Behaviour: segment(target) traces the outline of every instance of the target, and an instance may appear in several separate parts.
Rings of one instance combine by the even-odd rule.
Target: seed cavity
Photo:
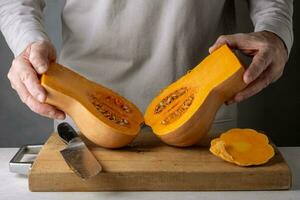
[[[112,111],[111,110],[106,104],[101,102],[95,95],[89,94],[89,98],[90,102],[94,105],[97,111],[103,116],[109,120],[115,123],[116,124],[123,126],[127,126],[128,127],[130,125],[128,121],[128,120],[125,119],[121,117],[117,114]],[[119,104],[123,106],[125,104]],[[130,110],[129,108],[128,110]]]
[[[188,109],[191,105],[194,99],[194,95],[189,96],[182,104],[181,104],[179,108],[178,108],[164,119],[161,122],[162,125],[167,125],[173,122],[182,116]]]
[[[120,109],[127,113],[131,113],[132,112],[128,105],[125,104],[124,101],[116,97],[110,96],[105,97],[106,101],[108,101],[108,102],[113,104],[120,108],[122,108]]]
[[[188,87],[184,87],[182,88],[181,88],[177,90],[176,90],[166,97],[161,101],[158,104],[155,108],[154,113],[155,114],[161,113],[167,105],[171,104],[172,102],[178,98],[186,93],[188,89],[186,88]]]

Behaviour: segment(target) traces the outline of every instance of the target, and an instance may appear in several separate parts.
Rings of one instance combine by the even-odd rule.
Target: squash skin
[[[191,117],[180,126],[176,129],[165,134],[156,133],[154,129],[154,133],[164,142],[169,145],[180,147],[185,147],[193,145],[197,143],[206,136],[210,129],[214,119],[217,112],[224,102],[230,99],[233,95],[237,93],[243,89],[247,86],[243,80],[243,74],[245,70],[242,63],[239,61],[241,67],[237,71],[216,87],[212,88],[206,97],[204,101],[198,108]],[[145,116],[145,120],[146,124],[151,126],[152,121],[146,120],[152,117],[150,113],[153,113],[152,107],[149,106],[146,112]],[[222,48],[228,48],[224,51],[232,51],[226,46]]]
[[[74,98],[75,95],[69,91],[70,88],[64,90],[64,86],[62,84],[60,88],[55,88],[55,86],[51,84],[51,79],[52,75],[48,75],[51,69],[53,74],[60,72],[53,72],[57,67],[61,68],[64,67],[56,63],[52,63],[49,68],[48,72],[43,75],[41,81],[42,86],[46,89],[47,93],[46,103],[53,105],[59,109],[62,110],[71,117],[78,127],[80,131],[84,136],[93,143],[100,146],[107,148],[119,148],[125,146],[131,142],[138,135],[140,131],[140,125],[143,121],[143,117],[139,110],[136,107],[139,117],[135,125],[135,129],[129,134],[122,131],[105,123],[97,117],[96,112],[91,112],[91,106],[87,106],[87,101],[84,101]],[[93,92],[95,88],[95,83],[91,83],[93,84],[92,88]],[[90,81],[86,79],[86,83]],[[78,88],[74,88],[74,90],[78,90]],[[98,86],[102,88],[103,86]],[[73,91],[76,93],[77,91]]]

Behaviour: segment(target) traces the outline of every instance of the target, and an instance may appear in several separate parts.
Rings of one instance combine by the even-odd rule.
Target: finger
[[[279,72],[277,76],[276,75],[272,82],[273,84],[275,82],[282,77],[283,73],[283,71]]]
[[[279,66],[281,64],[277,64],[277,62],[275,67],[275,63],[274,66],[274,73],[275,75],[272,81],[273,84],[275,82],[282,77],[284,70],[285,69]]]
[[[42,103],[39,102],[34,99],[27,90],[26,88],[20,80],[19,82],[15,84],[16,90],[22,101],[24,103],[34,112],[40,114],[40,115],[55,119],[63,119],[65,118],[65,114],[61,111],[55,108],[55,107],[48,104]]]
[[[12,88],[15,90],[15,86],[13,82],[14,76],[12,72],[12,68],[10,68],[9,73],[8,71],[7,77],[9,80]]]
[[[231,48],[236,49],[247,51],[252,51],[252,50],[256,45],[257,44],[256,40],[253,40],[251,36],[248,35],[250,34],[245,34],[239,33],[241,34],[225,35],[221,35],[216,41],[209,49],[209,53],[211,53],[220,47],[225,44],[229,45]]]
[[[20,81],[24,84],[27,90],[30,94],[32,96],[40,102],[44,102],[46,98],[46,92],[44,88],[40,85],[40,82],[35,71],[34,70],[30,65],[29,63],[22,59],[17,59],[14,63],[16,71],[17,76],[14,77],[20,76],[19,77]]]
[[[262,72],[265,71],[272,61],[271,54],[270,56],[270,51],[262,50],[263,51],[259,51],[253,58],[251,63],[245,72],[243,76],[243,79],[246,84],[248,84],[257,79]]]
[[[276,73],[273,66],[271,66],[265,70],[257,79],[250,84],[242,91],[235,95],[235,96],[233,99],[234,102],[240,102],[258,93],[263,89],[269,85],[271,83],[272,83],[276,76]]]
[[[30,48],[29,56],[29,60],[35,70],[40,74],[41,74],[47,71],[49,62],[55,60],[55,51],[53,51],[53,49],[50,45],[50,44],[44,41],[40,42],[37,42],[32,44]]]

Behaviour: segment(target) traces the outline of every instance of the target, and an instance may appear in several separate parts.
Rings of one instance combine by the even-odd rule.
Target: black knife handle
[[[74,138],[78,136],[77,132],[73,129],[71,125],[66,122],[63,122],[61,123],[57,126],[57,130],[60,137],[63,141],[67,143],[71,141]]]

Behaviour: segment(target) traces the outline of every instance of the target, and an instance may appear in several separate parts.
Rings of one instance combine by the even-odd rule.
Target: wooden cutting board
[[[196,146],[187,148],[177,148],[168,146],[159,141],[151,132],[147,131],[140,134],[130,146],[116,150],[110,150],[94,146],[89,143],[89,147],[103,167],[103,172],[96,176],[88,180],[82,180],[73,173],[63,159],[59,151],[65,147],[64,143],[60,141],[57,133],[52,134],[42,149],[32,167],[29,177],[29,189],[32,191],[114,191],[121,190],[125,191],[170,190],[261,190],[276,190],[289,189],[291,186],[291,172],[287,164],[278,150],[276,150],[276,155],[265,165],[254,167],[240,167],[222,160],[212,155],[209,151],[207,147]]]

